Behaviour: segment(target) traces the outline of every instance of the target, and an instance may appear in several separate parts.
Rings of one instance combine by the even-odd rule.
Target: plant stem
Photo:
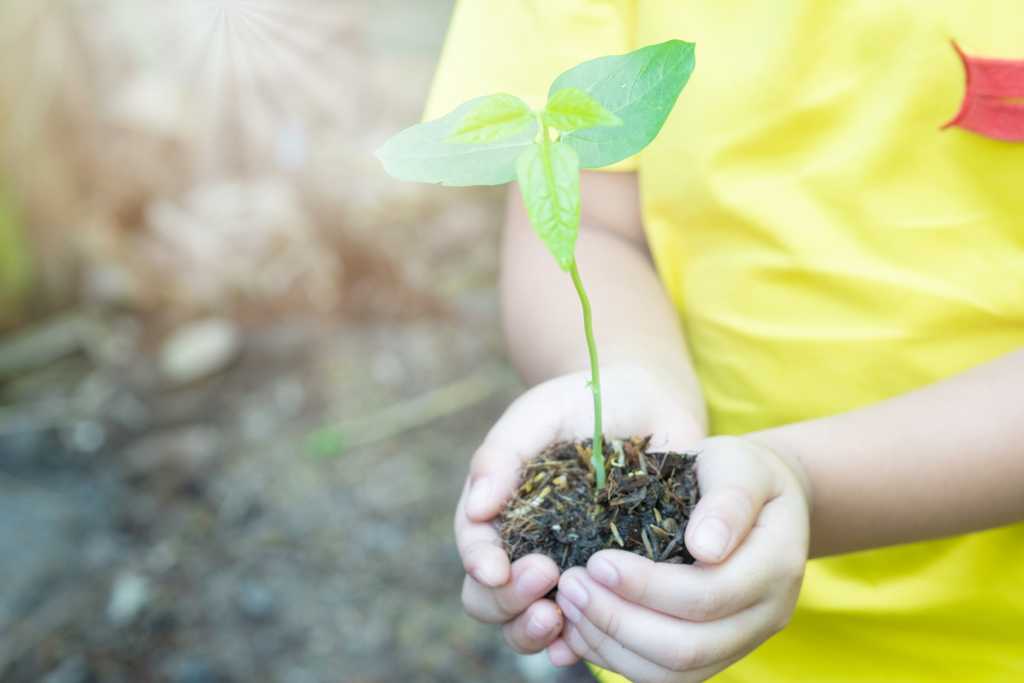
[[[588,349],[591,372],[591,379],[589,383],[593,397],[594,409],[594,432],[592,446],[591,464],[595,472],[597,492],[604,488],[606,476],[605,471],[605,461],[603,453],[602,412],[602,404],[599,363],[596,343],[593,332],[592,317],[590,302],[583,285],[575,260],[569,272],[582,306],[585,335]]]

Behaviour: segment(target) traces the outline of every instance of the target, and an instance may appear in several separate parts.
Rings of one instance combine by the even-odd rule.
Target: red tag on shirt
[[[998,59],[966,55],[954,41],[953,46],[962,59],[966,75],[966,88],[960,111],[952,120],[945,124],[943,128],[955,126],[998,140],[1024,142],[1024,59]]]

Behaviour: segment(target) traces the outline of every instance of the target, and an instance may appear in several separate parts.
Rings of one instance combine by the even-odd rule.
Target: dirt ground
[[[503,645],[498,631],[465,618],[458,599],[462,574],[451,531],[451,515],[469,456],[497,415],[522,388],[502,357],[495,284],[500,192],[400,187],[378,172],[336,181],[342,187],[337,206],[316,215],[326,224],[346,223],[336,242],[345,263],[343,303],[325,313],[280,307],[246,313],[243,309],[168,316],[122,304],[85,302],[0,339],[0,412],[0,681],[7,683],[224,683],[250,681],[309,683],[458,682],[561,683],[588,679],[585,671],[554,671],[543,657],[518,657]],[[450,2],[351,2],[364,72],[378,85],[364,115],[376,123],[363,148],[416,117],[440,46]],[[405,86],[388,90],[386,80],[400,75]]]
[[[0,596],[0,680],[13,682],[154,681],[197,683],[207,681],[358,682],[389,681],[566,681],[539,661],[517,657],[502,645],[497,630],[475,624],[461,613],[458,595],[462,575],[451,532],[451,514],[469,454],[518,385],[502,367],[494,333],[493,292],[485,292],[478,317],[466,314],[426,321],[333,326],[297,319],[247,331],[240,357],[227,372],[186,388],[134,394],[132,382],[79,357],[9,387],[25,406],[59,402],[78,405],[74,421],[4,434],[0,444],[0,575],[4,588]],[[303,443],[330,413],[370,412],[464,377],[483,377],[486,396],[470,407],[394,437],[332,457],[316,457]],[[84,418],[89,400],[100,405]]]

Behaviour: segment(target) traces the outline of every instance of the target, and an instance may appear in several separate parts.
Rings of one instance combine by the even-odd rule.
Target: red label
[[[954,41],[953,46],[962,59],[966,76],[966,86],[963,102],[957,115],[942,128],[956,126],[992,138],[1005,141],[1024,142],[1024,59],[1001,59],[977,57],[965,54]]]

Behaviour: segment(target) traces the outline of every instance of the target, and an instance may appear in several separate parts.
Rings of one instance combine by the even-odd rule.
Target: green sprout
[[[471,99],[440,119],[413,126],[392,137],[376,152],[387,172],[398,179],[454,186],[500,185],[517,179],[531,225],[562,269],[570,275],[581,305],[591,373],[589,386],[593,396],[594,424],[591,461],[597,491],[605,487],[606,469],[603,451],[602,410],[599,363],[590,303],[576,264],[575,249],[580,217],[579,169],[606,167],[638,153],[657,136],[694,67],[694,44],[672,39],[622,55],[602,57],[584,62],[558,76],[550,87],[546,106],[537,112],[516,96],[503,93]]]

